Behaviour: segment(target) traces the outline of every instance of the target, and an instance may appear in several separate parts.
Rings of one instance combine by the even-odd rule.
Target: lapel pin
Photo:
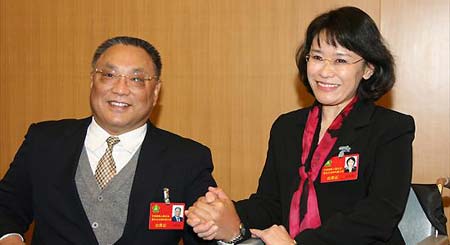
[[[339,149],[338,157],[343,157],[346,152],[350,152],[351,148],[351,147],[347,145],[348,146],[341,146],[337,149]]]
[[[169,189],[167,188],[163,188],[163,195],[165,204],[170,204],[170,202]]]

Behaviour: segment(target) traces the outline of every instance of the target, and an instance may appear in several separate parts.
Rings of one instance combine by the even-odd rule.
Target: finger
[[[210,236],[203,238],[206,240],[211,240],[215,239],[217,235],[218,228],[216,225],[217,229],[211,236]]]
[[[207,203],[205,196],[200,196],[202,197],[199,197],[195,203],[194,202],[193,206],[200,204],[198,203]]]
[[[189,208],[189,210],[185,210],[185,217],[186,215],[187,219],[194,220],[200,220],[200,219],[195,213],[195,211],[190,211],[196,209],[194,208]]]
[[[207,232],[207,231],[211,229],[211,228],[214,224],[214,222],[210,221],[211,222],[206,222],[196,225],[198,226],[193,227],[194,232],[198,234]]]
[[[214,239],[215,236],[217,232],[218,228],[219,227],[215,225],[214,224],[211,228],[204,232],[198,233],[198,236],[201,237],[206,240],[210,240]]]
[[[218,197],[215,193],[211,192],[207,192],[205,195],[205,199],[206,203],[209,203],[207,204],[214,202]]]
[[[203,222],[209,221],[213,220],[213,216],[211,215],[209,211],[201,208],[196,208],[191,211],[190,215],[195,215],[194,217],[198,218],[199,219]]]
[[[263,231],[258,229],[249,229],[252,235],[253,236],[258,238],[262,238],[261,237],[263,233]]]
[[[283,230],[281,231],[287,232],[287,229],[282,225],[277,226],[281,229]]]
[[[206,212],[212,213],[216,211],[215,210],[214,206],[215,206],[217,202],[221,202],[221,200],[217,199],[216,200],[210,203],[204,202],[197,202],[195,206],[193,206],[197,209],[200,209],[205,211]]]
[[[219,188],[217,188],[216,192],[216,196],[217,195],[219,199],[226,200],[230,200],[230,199],[223,189]]]
[[[201,224],[201,220],[197,219],[187,219],[186,222],[188,225],[194,228]]]
[[[196,216],[191,216],[187,218],[186,223],[192,227],[198,226],[198,225],[202,223],[202,220]]]

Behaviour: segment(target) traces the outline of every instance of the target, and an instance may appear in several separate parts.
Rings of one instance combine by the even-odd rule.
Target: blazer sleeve
[[[215,187],[217,186],[212,176],[213,166],[211,154],[209,149],[205,147],[201,147],[201,152],[200,157],[194,160],[193,166],[189,175],[189,181],[186,185],[186,189],[185,193],[186,197],[186,209],[192,205],[199,197],[204,195],[208,191],[208,187],[211,186]],[[183,242],[185,245],[208,244],[216,244],[210,241],[206,241],[198,237],[197,235],[189,225],[185,224],[185,228],[183,232]]]
[[[390,126],[383,134],[375,149],[373,170],[368,185],[368,193],[367,197],[359,201],[354,207],[350,213],[338,213],[331,218],[318,229],[310,230],[305,230],[296,237],[296,241],[300,244],[371,244],[377,241],[382,241],[386,242],[393,238],[393,234],[398,236],[400,232],[394,232],[402,216],[407,200],[411,180],[412,170],[412,142],[414,138],[415,127],[413,119],[410,115],[395,121],[390,122]]]
[[[23,142],[15,156],[5,176],[0,182],[0,237],[9,233],[18,233],[22,235],[26,232],[33,219],[32,203],[30,179],[27,166],[29,163],[33,142],[32,138],[34,125],[31,125],[27,133]]]

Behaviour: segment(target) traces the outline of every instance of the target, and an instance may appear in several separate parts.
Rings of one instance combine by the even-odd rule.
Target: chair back
[[[447,235],[446,226],[446,219],[443,210],[441,195],[436,185],[432,184],[429,185],[425,184],[412,184],[411,186],[405,211],[398,227],[401,232],[406,244],[417,244],[431,236]]]

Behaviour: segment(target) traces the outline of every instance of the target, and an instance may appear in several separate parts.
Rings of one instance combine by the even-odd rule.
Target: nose
[[[125,76],[120,76],[116,78],[117,80],[114,84],[113,89],[112,87],[112,92],[121,95],[125,95],[129,94],[130,90],[128,86],[128,82],[127,79],[129,79]]]
[[[330,77],[334,75],[335,73],[335,69],[334,65],[332,61],[328,59],[324,59],[324,60],[320,69],[320,73],[319,74],[323,77]]]

